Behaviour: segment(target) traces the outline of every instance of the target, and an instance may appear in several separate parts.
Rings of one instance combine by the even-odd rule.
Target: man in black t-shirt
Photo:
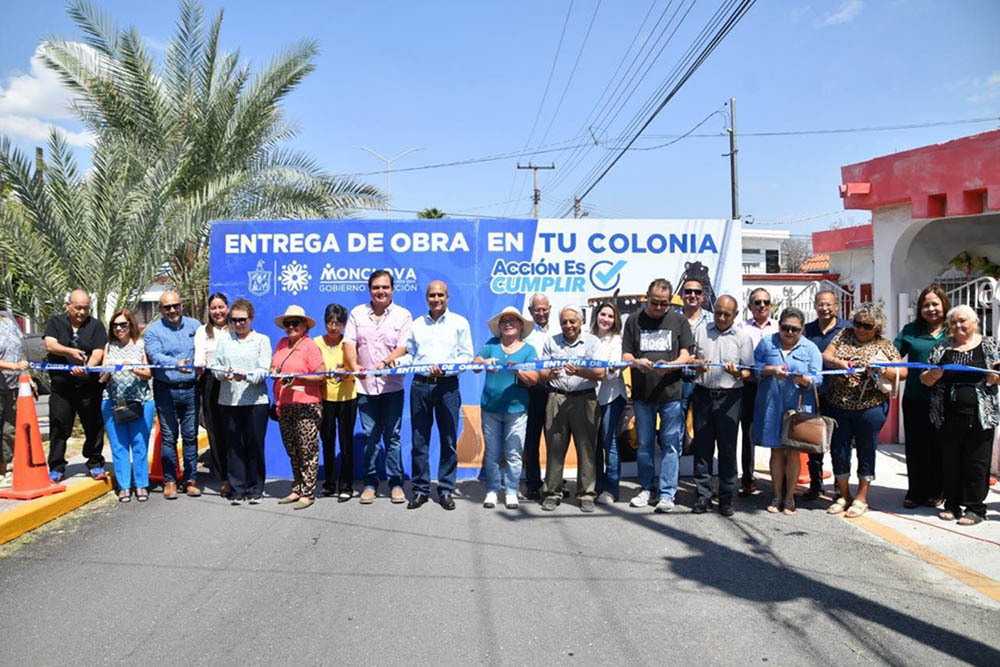
[[[622,361],[631,362],[632,399],[638,440],[637,463],[641,492],[629,503],[634,507],[648,506],[655,491],[661,497],[655,507],[657,512],[668,512],[673,509],[678,483],[681,429],[684,425],[684,416],[681,409],[682,385],[681,371],[654,368],[654,364],[687,364],[690,359],[689,348],[695,343],[687,318],[670,309],[672,293],[670,281],[656,278],[648,287],[646,308],[626,320],[622,335]],[[654,443],[658,440],[662,456],[658,484],[654,484]],[[657,433],[657,416],[660,422]]]
[[[64,477],[67,462],[65,458],[66,443],[71,434],[75,418],[79,417],[85,436],[83,455],[87,457],[87,467],[91,478],[105,480],[103,449],[104,426],[101,411],[102,386],[99,381],[99,374],[84,372],[82,365],[101,365],[108,334],[103,324],[90,316],[90,296],[85,290],[74,290],[69,296],[65,313],[54,315],[48,320],[44,332],[44,338],[48,363],[81,366],[68,371],[50,370],[51,390],[49,399],[50,447],[48,461],[51,479],[56,483]]]

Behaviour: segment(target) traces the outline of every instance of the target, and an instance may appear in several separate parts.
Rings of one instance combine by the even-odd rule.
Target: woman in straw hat
[[[518,505],[517,494],[521,472],[521,459],[526,427],[529,396],[527,387],[536,384],[538,377],[537,371],[511,370],[489,370],[481,397],[481,417],[485,446],[483,474],[487,494],[483,506],[490,509],[497,505],[500,486],[500,458],[502,454],[506,462],[506,473],[504,479],[505,504],[508,509],[516,509]],[[504,365],[532,361],[537,358],[537,351],[522,339],[532,330],[533,321],[522,316],[516,308],[508,307],[489,320],[488,327],[493,336],[479,350],[474,362]]]
[[[295,503],[294,510],[305,509],[313,504],[317,479],[319,442],[318,438],[321,421],[321,387],[326,381],[324,359],[318,345],[306,334],[316,324],[300,306],[290,305],[283,314],[275,318],[275,324],[287,334],[277,344],[271,362],[271,374],[295,375],[275,380],[274,391],[282,440],[291,461],[294,481],[291,493],[278,501],[280,505]]]

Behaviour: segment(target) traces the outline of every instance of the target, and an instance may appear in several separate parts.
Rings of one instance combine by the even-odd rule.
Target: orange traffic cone
[[[150,461],[149,482],[161,484],[165,481],[162,464],[162,435],[158,419],[154,419],[153,442],[153,446],[149,448],[150,454]],[[181,457],[177,456],[177,463],[176,480],[181,481],[183,477],[180,461]]]
[[[16,415],[16,431],[14,451],[13,482],[11,488],[0,491],[0,498],[27,500],[64,491],[66,485],[53,483],[50,479],[40,431],[38,424],[30,378],[26,372],[20,375]]]

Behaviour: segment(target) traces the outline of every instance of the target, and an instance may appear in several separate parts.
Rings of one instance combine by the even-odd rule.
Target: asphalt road
[[[322,499],[305,511],[293,511],[268,499],[263,505],[232,507],[215,495],[167,502],[155,493],[149,503],[120,505],[109,496],[0,550],[0,665],[159,663],[190,664],[696,664],[1000,664],[1000,610],[996,604],[943,578],[937,571],[815,507],[789,517],[764,513],[767,493],[741,504],[735,519],[691,514],[683,507],[667,516],[629,509],[624,502],[586,516],[566,503],[551,515],[528,503],[516,511],[482,509],[479,484],[468,483],[454,513],[433,504],[412,512],[381,498],[371,507]],[[274,481],[267,490],[274,495],[285,493],[288,483]],[[679,498],[690,505],[689,488]]]

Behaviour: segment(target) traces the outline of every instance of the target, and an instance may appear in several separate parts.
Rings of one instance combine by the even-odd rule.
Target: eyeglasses
[[[249,317],[231,317],[230,322],[235,325],[240,325],[244,324],[249,321]]]
[[[180,310],[183,305],[179,302],[175,303],[169,304],[163,304],[159,307],[164,311],[169,311]]]
[[[302,320],[294,319],[287,319],[283,321],[283,327],[287,329],[290,328],[296,328],[302,324]]]
[[[875,329],[876,325],[872,323],[863,322],[856,320],[853,323],[853,327],[857,329],[861,329],[867,331],[871,331]]]
[[[130,325],[128,321],[121,321],[112,323],[112,328],[119,329],[119,328],[124,329],[128,328]]]
[[[698,289],[684,289],[683,292],[685,296],[696,295],[702,295],[704,290]]]
[[[803,328],[791,325],[781,325],[780,329],[783,333],[794,334],[799,333]]]
[[[666,308],[670,305],[670,301],[660,301],[662,300],[649,299],[648,302],[651,306],[659,308]]]
[[[499,322],[500,326],[506,326],[508,325],[513,326],[517,326],[520,324],[520,320],[514,319],[504,319]]]
[[[771,301],[769,300],[758,299],[751,302],[755,306],[769,306],[771,305]]]

